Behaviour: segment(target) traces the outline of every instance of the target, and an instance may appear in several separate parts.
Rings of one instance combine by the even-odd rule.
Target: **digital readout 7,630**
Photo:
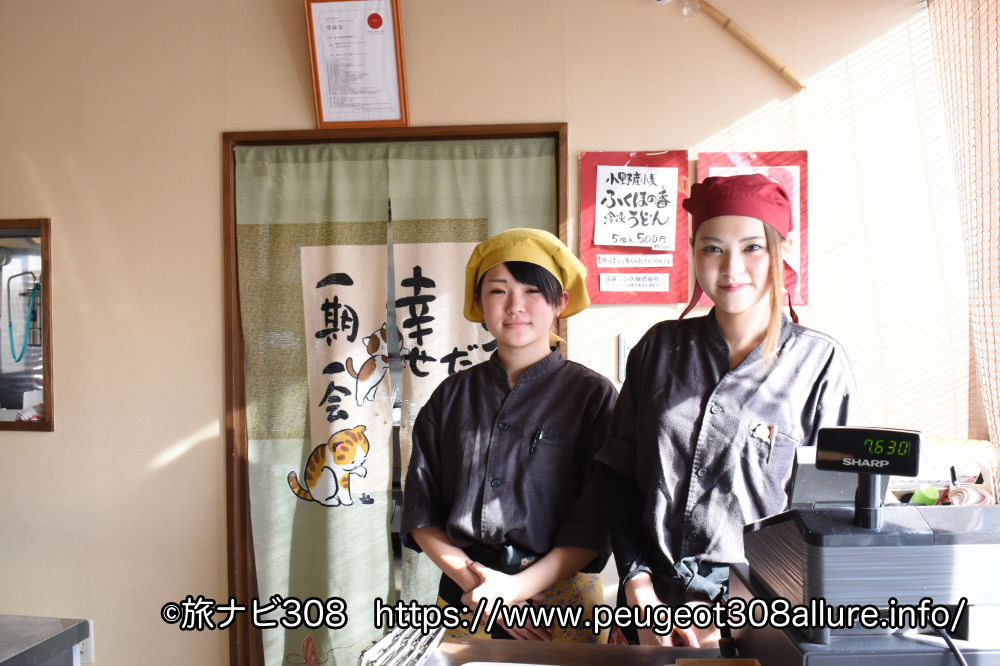
[[[910,445],[910,441],[901,440],[865,439],[864,444],[867,451],[871,454],[895,455],[902,456],[907,455]]]

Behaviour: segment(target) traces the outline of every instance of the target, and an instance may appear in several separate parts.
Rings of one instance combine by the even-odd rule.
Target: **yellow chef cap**
[[[467,264],[466,275],[464,317],[473,322],[483,322],[483,316],[476,302],[476,288],[482,276],[491,268],[501,263],[512,261],[533,263],[549,271],[569,295],[569,302],[559,317],[566,318],[584,309],[591,303],[585,284],[586,268],[556,236],[543,230],[528,228],[515,228],[500,233],[480,243],[473,251]]]

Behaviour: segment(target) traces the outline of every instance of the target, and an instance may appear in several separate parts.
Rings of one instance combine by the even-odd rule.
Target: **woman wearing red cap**
[[[783,261],[792,222],[790,201],[782,187],[761,174],[709,178],[694,187],[683,205],[692,217],[692,246],[696,283],[694,297],[677,321],[664,321],[651,328],[629,354],[626,376],[612,422],[612,436],[597,455],[610,477],[616,519],[612,526],[614,552],[622,584],[618,602],[640,607],[715,602],[728,593],[728,564],[743,561],[742,526],[785,509],[796,447],[815,444],[819,427],[846,424],[853,415],[854,380],[844,349],[830,337],[789,320],[783,313],[784,288],[795,276]],[[624,627],[630,643],[706,646],[718,640],[718,630],[676,629],[664,637],[641,627],[637,634]],[[707,316],[683,319],[704,292],[715,304]]]

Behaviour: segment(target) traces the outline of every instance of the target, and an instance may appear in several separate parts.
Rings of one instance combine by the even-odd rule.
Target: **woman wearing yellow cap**
[[[470,321],[483,322],[498,342],[492,358],[443,380],[416,418],[413,431],[413,447],[405,485],[401,533],[404,544],[429,556],[442,571],[438,602],[473,610],[479,602],[492,609],[496,598],[511,606],[533,602],[590,607],[604,599],[598,574],[610,553],[600,473],[592,459],[607,434],[617,391],[605,377],[565,358],[552,345],[555,317],[568,317],[590,305],[584,282],[586,269],[554,235],[534,229],[513,229],[492,237],[476,247],[468,261],[464,315]],[[503,626],[499,617],[492,638],[598,641],[598,637],[584,627]],[[481,628],[449,631],[448,638],[489,637]]]

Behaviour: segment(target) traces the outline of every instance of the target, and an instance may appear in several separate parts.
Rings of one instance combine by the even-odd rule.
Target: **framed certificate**
[[[309,41],[317,125],[321,129],[382,126],[393,127],[408,126],[408,115],[398,0],[304,0]]]

